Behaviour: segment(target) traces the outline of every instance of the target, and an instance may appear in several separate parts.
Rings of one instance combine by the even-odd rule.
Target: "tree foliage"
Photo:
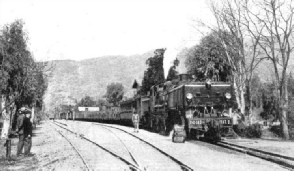
[[[107,91],[105,96],[108,102],[113,104],[113,105],[117,106],[120,101],[122,100],[124,93],[124,86],[120,83],[111,83],[111,84],[107,86]]]
[[[225,39],[226,38],[223,33],[228,32],[232,35],[231,40],[235,48],[235,52],[233,56],[227,53],[228,60],[232,68],[233,77],[237,103],[243,113],[246,105],[245,102],[245,93],[246,87],[249,98],[250,114],[252,110],[252,81],[253,71],[258,64],[264,59],[271,60],[274,71],[274,84],[279,106],[279,116],[283,132],[285,139],[289,139],[287,118],[287,111],[289,107],[289,103],[287,70],[289,62],[289,58],[292,51],[294,26],[293,21],[294,10],[293,1],[273,0],[265,0],[261,1],[255,0],[243,0],[239,1],[235,0],[231,1],[223,0],[221,1],[211,1],[210,6],[217,22],[217,27],[210,27],[218,33],[224,48],[225,48],[228,53],[232,48],[226,44]]]
[[[19,108],[24,105],[30,106],[36,103],[39,108],[42,104],[42,97],[46,88],[46,85],[43,72],[44,66],[42,63],[38,63],[34,60],[33,56],[29,50],[27,46],[28,38],[27,33],[23,29],[24,24],[22,20],[16,20],[16,21],[3,27],[0,37],[0,68],[1,66],[0,75],[0,80],[1,84],[0,89],[0,93],[5,96],[7,103],[10,104],[14,103],[18,109]]]
[[[1,30],[0,35],[0,93],[1,103],[0,112],[5,124],[9,125],[9,129],[14,129],[18,109],[23,106],[32,107],[37,107],[34,111],[41,111],[42,105],[43,96],[47,86],[45,80],[45,76],[43,72],[45,65],[42,63],[37,63],[33,57],[33,54],[29,50],[28,45],[28,38],[27,33],[23,30],[24,22],[21,20],[17,20],[9,24],[5,25]],[[45,118],[40,116],[40,112],[35,114],[35,116],[41,118]]]
[[[85,97],[81,99],[78,103],[78,106],[85,107],[92,107],[96,106],[96,102],[89,96],[85,96]]]
[[[101,98],[97,100],[97,106],[100,106],[109,105],[109,104],[106,99]]]
[[[260,115],[263,119],[267,119],[273,120],[277,119],[279,115],[277,93],[275,89],[275,86],[273,82],[269,82],[267,83],[263,83],[262,86],[261,95],[263,111]]]
[[[146,63],[148,66],[147,70],[144,72],[144,76],[142,82],[142,87],[141,92],[145,93],[145,94],[150,90],[151,86],[165,82],[163,64],[164,54],[166,49],[158,49],[154,51],[154,56],[147,59]]]
[[[251,36],[256,40],[258,40],[258,46],[261,50],[264,55],[263,59],[268,59],[272,64],[274,71],[274,86],[278,103],[279,117],[284,138],[289,140],[288,121],[289,100],[288,81],[288,76],[289,78],[288,69],[290,56],[293,51],[293,38],[294,26],[293,22],[294,10],[294,1],[270,0],[265,0],[261,2],[254,0],[249,1],[244,1],[243,6],[245,12],[243,17],[246,22],[243,24],[247,26],[247,29]]]
[[[202,38],[199,44],[194,46],[187,51],[186,53],[187,59],[185,64],[187,68],[189,73],[196,76],[197,80],[204,80],[208,78],[212,79],[215,81],[226,81],[228,80],[230,75],[231,75],[231,68],[229,64],[228,63],[225,50],[222,45],[218,36],[218,34],[212,32],[208,35]]]

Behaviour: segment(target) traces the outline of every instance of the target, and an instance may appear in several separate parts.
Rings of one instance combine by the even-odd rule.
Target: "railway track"
[[[256,149],[234,144],[226,141],[216,142],[218,143],[213,143],[205,141],[200,141],[201,142],[207,143],[212,145],[227,149],[245,154],[259,158],[273,163],[277,164],[282,167],[289,170],[294,170],[294,158],[292,157],[282,155],[265,151]],[[199,142],[199,140],[191,140],[190,142],[197,144],[197,142]]]
[[[252,156],[271,162],[275,163],[286,169],[293,170],[294,170],[294,158],[292,157],[282,155],[274,153],[264,151],[256,149],[238,145],[234,144],[224,141],[216,143],[212,143],[217,146],[246,154]],[[153,145],[128,132],[123,130],[112,126],[101,124],[94,123],[97,125],[101,125],[107,127],[109,127],[120,130],[141,140],[152,146],[154,146]],[[183,165],[183,170],[185,169],[186,165]],[[183,163],[178,163],[181,164]]]
[[[213,144],[224,148],[226,148],[235,151],[247,154],[251,156],[257,157],[264,160],[275,163],[285,168],[290,170],[294,170],[294,158],[292,157],[282,155],[274,153],[264,151],[256,149],[234,144],[224,141],[223,141],[215,144]]]
[[[106,129],[117,136],[124,145],[125,147],[126,145],[122,141],[111,129],[117,130],[131,136],[132,137],[136,139],[154,149],[163,155],[167,157],[175,163],[180,166],[181,170],[186,171],[192,171],[193,169],[180,161],[168,154],[163,151],[150,143],[130,133],[122,129],[108,125],[96,123],[92,123],[95,125],[97,125]],[[138,163],[137,160],[136,163]]]
[[[71,146],[81,159],[84,164],[85,165],[87,170],[89,171],[91,170],[88,163],[87,163],[85,159],[76,147],[65,135],[61,133],[62,132],[56,129],[57,128],[52,127],[55,131],[59,133]]]
[[[72,131],[73,130],[68,129],[66,124],[54,121],[55,122],[51,122],[55,125],[75,135],[88,142],[89,142],[98,147],[104,151],[111,155],[117,159],[118,159],[124,163],[128,166],[130,170],[137,171],[143,171],[138,165],[134,164],[133,163],[114,153],[106,148],[91,140],[85,137],[84,136]],[[62,133],[55,128],[54,128],[57,132],[61,134],[74,148],[82,159],[84,163],[87,167],[88,170],[94,170],[89,167],[89,165],[84,158],[77,149],[70,141],[70,140],[65,137]]]
[[[143,147],[146,151],[147,148],[152,148],[152,150],[158,153],[157,155],[160,155],[164,157],[169,161],[168,165],[171,165],[170,161],[171,162],[172,162],[179,167],[179,170],[188,171],[192,171],[193,169],[188,166],[180,161],[161,150],[148,142],[128,132],[118,128],[106,125],[96,123],[92,123],[95,125],[107,130],[108,131],[112,134],[120,141],[131,157],[132,161],[128,161],[128,163],[134,163],[134,164],[137,168],[134,169],[137,170],[150,170],[147,164],[138,159],[138,154],[137,157],[133,154],[132,150],[130,150],[128,146],[121,137],[125,138],[126,137],[125,133],[129,136],[128,139],[133,138],[134,140],[130,140],[134,142],[136,140],[135,139],[140,142],[141,143],[146,145],[147,146]],[[103,147],[97,143],[92,141],[92,140],[85,138],[87,137],[82,136],[81,138],[83,138],[96,144],[101,148],[103,148],[117,157],[119,156],[113,152],[105,147]],[[67,125],[63,123],[57,122],[60,127],[67,130],[72,133],[77,134],[67,128],[66,129]],[[117,134],[121,134],[119,132],[125,134],[120,136]],[[152,153],[152,157],[156,155],[156,154]],[[123,159],[123,156],[119,158]],[[123,160],[127,161],[126,159]],[[120,131],[118,132],[115,131]]]
[[[282,155],[274,153],[264,151],[257,149],[247,147],[230,143],[231,142],[223,141],[222,142],[214,143],[209,143],[223,148],[224,148],[242,153],[262,159],[270,162],[275,163],[284,168],[290,170],[294,170],[294,158],[292,157]],[[112,130],[117,130],[124,133],[129,135],[147,144],[161,153],[172,160],[180,166],[182,170],[186,171],[187,170],[194,170],[177,159],[176,159],[171,156],[163,151],[159,149],[155,146],[131,133],[119,128],[109,125],[102,124],[96,123],[92,123],[92,124],[103,127],[103,128],[107,129],[114,134]],[[134,159],[133,163],[136,163],[138,168],[143,168],[139,166],[141,164],[137,161],[135,157],[133,157]],[[63,123],[59,123],[65,126],[67,125]],[[131,153],[129,149],[128,151]],[[196,142],[198,141],[193,141]]]

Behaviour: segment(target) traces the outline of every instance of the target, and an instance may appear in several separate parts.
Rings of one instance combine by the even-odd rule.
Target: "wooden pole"
[[[6,141],[6,159],[8,159],[8,161],[11,157],[11,140],[9,137]]]

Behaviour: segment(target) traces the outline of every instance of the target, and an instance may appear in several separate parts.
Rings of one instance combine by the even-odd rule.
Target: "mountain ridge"
[[[82,97],[89,96],[96,100],[103,97],[105,94],[107,85],[113,82],[122,83],[125,89],[125,96],[130,98],[133,94],[133,91],[131,87],[135,79],[141,84],[144,72],[147,69],[146,60],[154,55],[154,50],[141,54],[128,56],[122,55],[112,55],[86,59],[78,61],[68,59],[48,61],[48,66],[52,67],[48,74],[51,76],[47,78],[48,87],[43,99],[45,107],[45,111],[52,112],[61,105],[75,105]]]

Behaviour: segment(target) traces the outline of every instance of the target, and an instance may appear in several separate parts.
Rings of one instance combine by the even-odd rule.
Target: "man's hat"
[[[21,114],[26,114],[31,112],[31,110],[25,107],[21,107],[19,111]]]

